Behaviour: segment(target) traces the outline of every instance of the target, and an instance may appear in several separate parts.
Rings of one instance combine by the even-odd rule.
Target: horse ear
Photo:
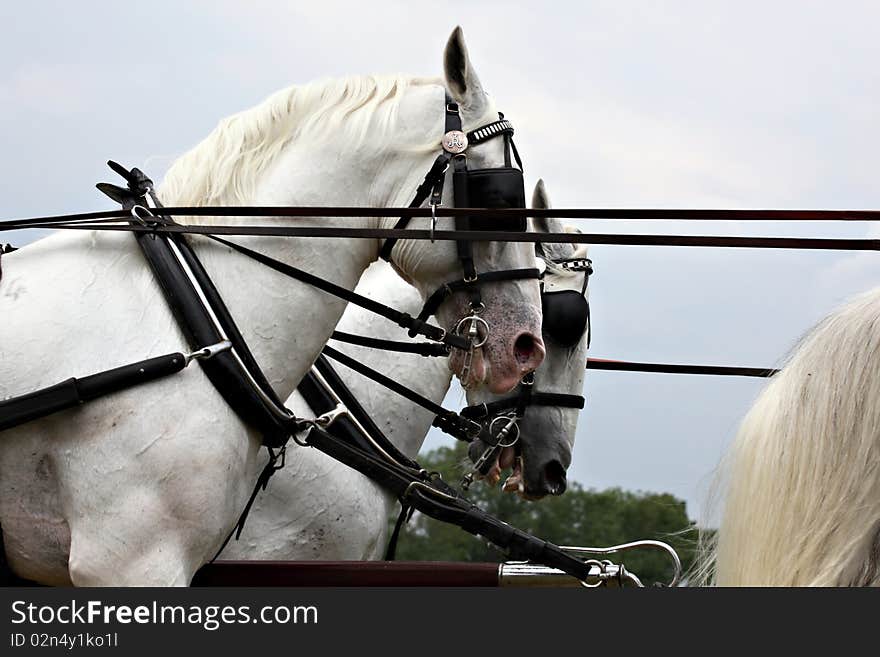
[[[532,208],[539,209],[548,209],[551,207],[543,179],[539,179],[536,184],[533,192],[532,201]]]
[[[543,179],[539,179],[535,186],[532,197],[531,207],[534,209],[548,209],[551,207]],[[537,232],[551,232],[549,219],[545,217],[534,218],[534,220]]]
[[[463,108],[478,113],[482,111],[486,101],[486,97],[478,77],[471,64],[461,27],[457,26],[449,37],[444,54],[444,69],[446,81],[446,85],[455,101]]]

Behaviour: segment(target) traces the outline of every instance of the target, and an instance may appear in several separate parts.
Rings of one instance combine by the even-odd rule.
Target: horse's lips
[[[501,478],[502,471],[510,466],[514,462],[515,456],[515,451],[513,447],[506,447],[497,455],[487,473],[483,476],[490,486],[494,487],[499,482]]]
[[[517,455],[515,446],[503,448],[495,459],[487,474],[483,477],[492,488],[501,480],[501,472],[513,466],[513,472],[507,478],[502,486],[503,492],[516,492],[522,499],[537,499],[526,495],[524,477],[524,462],[521,455]]]
[[[523,464],[522,457],[520,456],[515,458],[513,470],[512,474],[507,479],[504,483],[502,488],[504,492],[516,492],[522,497],[525,492],[525,487],[523,473]]]

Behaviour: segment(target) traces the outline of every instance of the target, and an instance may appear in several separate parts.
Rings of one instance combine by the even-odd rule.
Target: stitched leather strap
[[[338,331],[334,331],[330,338],[334,340],[371,348],[404,353],[412,353],[427,357],[447,357],[451,351],[446,345],[433,343],[416,343],[381,339]]]
[[[449,410],[392,379],[329,346],[325,346],[323,354],[362,375],[376,382],[408,400],[435,414],[432,425],[452,436],[465,442],[471,442],[476,435],[482,430],[482,426],[472,421],[465,419],[457,413]]]
[[[393,466],[346,443],[318,428],[312,428],[306,438],[306,443],[361,472],[419,511],[435,519],[456,525],[468,532],[485,538],[506,552],[510,559],[532,560],[560,570],[579,579],[584,580],[590,575],[589,564],[566,552],[559,547],[516,528],[481,510],[448,486],[440,479],[427,479],[424,473]]]
[[[468,282],[463,279],[447,283],[441,286],[430,295],[423,306],[418,316],[419,319],[424,320],[435,314],[439,307],[450,295],[459,290],[468,288],[475,284],[514,280],[536,279],[540,277],[540,271],[536,268],[517,269],[496,271],[479,274],[475,282]]]
[[[520,400],[518,394],[492,402],[468,406],[462,409],[461,415],[469,419],[480,420],[489,418],[503,411],[515,409]],[[555,393],[532,392],[526,406],[554,406],[564,408],[582,409],[585,404],[585,397],[578,395]]]
[[[443,329],[382,304],[357,293],[320,278],[310,273],[251,249],[216,236],[209,235],[210,238],[279,272],[380,315],[417,334],[452,347],[467,349],[470,345],[464,338],[448,333]]]

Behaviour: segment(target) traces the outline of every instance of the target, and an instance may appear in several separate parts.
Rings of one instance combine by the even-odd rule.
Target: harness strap
[[[185,368],[190,358],[179,352],[156,357],[80,378],[71,378],[56,385],[23,395],[0,401],[0,431],[67,409],[72,408],[105,395],[120,391],[179,372]]]
[[[431,194],[431,203],[438,206],[441,202],[442,188],[452,154],[443,150],[437,157],[408,207],[420,207]],[[452,131],[461,131],[461,119],[458,106],[452,99],[447,92],[445,98],[445,133]],[[397,241],[397,237],[386,240],[380,250],[379,257],[390,262],[393,249]],[[401,217],[394,226],[395,229],[403,229],[409,224],[411,217]]]
[[[288,264],[243,246],[214,235],[207,235],[211,239],[255,260],[274,270],[382,316],[409,330],[413,334],[421,335],[442,344],[462,349],[468,349],[469,345],[468,341],[461,337],[453,334],[448,334],[445,330],[380,303]]]
[[[250,496],[235,525],[226,537],[218,550],[208,563],[213,563],[220,555],[234,536],[238,540],[244,528],[247,517],[260,491],[265,491],[272,476],[276,472],[285,466],[286,445],[277,452],[268,447],[269,459],[260,474]]]
[[[503,114],[499,113],[500,120],[487,124],[467,133],[468,145],[474,145],[486,141],[498,135],[503,133],[506,138],[513,135],[514,131],[513,126],[509,120],[503,119]]]
[[[435,519],[455,525],[472,534],[482,536],[506,552],[511,559],[533,560],[562,571],[583,581],[589,576],[590,565],[553,544],[513,527],[489,514],[462,497],[444,482],[425,473],[392,465],[346,443],[317,427],[312,427],[305,438],[306,443],[355,469],[381,485],[417,510]]]
[[[232,316],[186,238],[181,235],[157,235],[153,233],[136,233],[136,240],[162,289],[166,300],[180,328],[193,348],[228,340],[233,344],[231,348],[213,358],[201,361],[200,365],[212,384],[241,419],[260,431],[264,444],[270,447],[280,447],[286,443],[297,421],[278,397],[251,353]],[[131,210],[137,205],[147,207],[147,195],[160,207],[152,192],[152,183],[140,170],[132,169],[129,196],[121,199],[124,207]],[[149,217],[132,219],[132,223],[152,225],[174,223],[168,217]]]
[[[474,259],[472,242],[463,240],[456,241],[457,253],[463,269],[463,287],[468,293],[471,310],[479,309],[482,304],[479,287],[476,283],[477,275]],[[459,207],[467,207],[469,200],[468,182],[466,156],[462,154],[453,158],[453,181],[455,205]],[[455,217],[455,228],[459,231],[471,230],[471,221],[469,216]]]
[[[328,346],[324,347],[323,354],[362,375],[380,384],[399,395],[435,414],[432,425],[444,432],[462,441],[470,442],[483,430],[481,425],[443,407],[429,399],[365,365],[343,353]]]
[[[462,175],[457,176],[454,186],[455,206],[460,207],[468,206],[466,154],[462,153],[455,154],[445,150],[445,146],[429,170],[408,207],[415,208],[420,207],[429,196],[431,205],[436,206],[441,204],[443,183],[451,160],[454,171]],[[503,114],[499,112],[499,120],[479,127],[465,134],[465,147],[478,144],[502,135],[505,142],[505,163],[509,168],[511,150],[521,171],[522,162],[512,138],[514,130],[510,121],[504,119]],[[458,105],[447,92],[445,98],[445,134],[462,131],[462,122]],[[464,272],[464,280],[469,281],[475,278],[476,272],[473,261],[473,250],[470,242],[457,239],[457,248]],[[389,262],[398,237],[392,237],[385,239],[378,256]],[[480,292],[475,286],[468,287],[472,309],[480,306]],[[468,216],[456,217],[456,230],[467,230],[470,224]],[[400,217],[394,227],[395,231],[408,227],[411,217]]]
[[[389,539],[384,557],[384,561],[394,561],[400,534],[404,524],[410,520],[414,511],[414,507],[401,500],[400,503],[400,511],[391,536]]]
[[[322,353],[318,358],[313,368],[297,388],[309,405],[318,415],[333,410],[336,400],[344,406],[348,416],[342,415],[329,425],[327,430],[336,435],[369,452],[382,455],[387,459],[404,466],[419,469],[418,463],[405,455],[391,442],[337,373],[326,356]],[[313,381],[323,389],[323,402],[316,399],[315,391],[307,389],[308,381]],[[320,375],[315,377],[315,371]]]
[[[442,191],[442,184],[451,155],[444,151],[436,158],[434,163],[419,186],[413,199],[408,207],[412,208],[420,207],[432,192],[438,188]],[[390,262],[392,252],[398,238],[391,238],[384,241],[379,253],[379,257]],[[400,217],[393,228],[399,230],[406,228],[410,221],[410,217]],[[439,204],[439,195],[436,203]]]
[[[516,269],[486,272],[478,275],[477,280],[472,282],[463,279],[447,283],[441,286],[429,296],[418,315],[418,319],[425,320],[436,313],[442,303],[455,292],[473,286],[474,282],[485,283],[514,280],[538,279],[542,276],[538,268],[522,268]]]
[[[487,419],[503,411],[516,409],[521,400],[519,395],[515,395],[492,402],[468,406],[461,410],[461,415],[473,421]],[[578,395],[556,393],[532,392],[526,406],[553,406],[565,408],[583,409],[585,404],[585,397]]]
[[[331,339],[341,342],[388,351],[417,354],[426,357],[447,357],[451,351],[446,345],[433,343],[416,343],[381,339],[338,331],[333,331]]]

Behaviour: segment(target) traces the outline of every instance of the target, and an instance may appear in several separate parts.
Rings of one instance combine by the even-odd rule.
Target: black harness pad
[[[526,200],[522,171],[513,167],[468,170],[456,170],[453,175],[453,182],[457,195],[460,187],[466,200],[466,207],[494,209],[526,208]],[[471,217],[469,228],[473,230],[505,230],[521,232],[526,231],[526,217],[500,219],[502,218],[489,216],[477,218]]]
[[[186,239],[181,236],[156,236],[146,233],[137,233],[136,238],[148,263],[160,285],[170,308],[191,347],[195,349],[219,342],[221,338],[209,316],[203,307],[195,289],[171,252],[168,241],[173,241],[187,263],[235,349],[264,391],[278,406],[283,407],[256,363],[219,294]],[[198,361],[201,367],[214,386],[240,418],[261,432],[265,444],[271,448],[285,445],[292,429],[273,414],[245,378],[238,363],[230,352],[222,352],[209,359]]]
[[[589,303],[582,293],[572,290],[565,290],[554,292],[545,292],[541,294],[543,319],[542,326],[543,333],[548,336],[558,345],[564,347],[572,347],[578,343],[589,326],[590,312]]]

